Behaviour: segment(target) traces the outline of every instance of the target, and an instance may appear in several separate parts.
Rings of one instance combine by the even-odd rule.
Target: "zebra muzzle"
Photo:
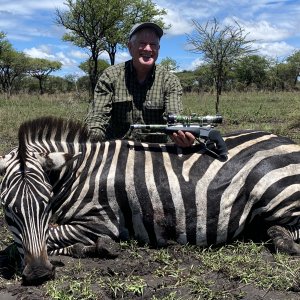
[[[55,275],[55,268],[49,261],[44,264],[36,263],[32,265],[26,265],[22,273],[22,284],[27,286],[30,285],[36,285],[34,286],[40,285],[49,280],[50,280],[54,279]]]

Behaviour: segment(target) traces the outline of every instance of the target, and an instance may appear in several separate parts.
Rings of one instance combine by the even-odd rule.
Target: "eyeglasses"
[[[149,45],[151,49],[156,50],[160,49],[159,48],[159,44],[155,43],[139,42],[138,45],[140,49],[144,49],[147,45]]]

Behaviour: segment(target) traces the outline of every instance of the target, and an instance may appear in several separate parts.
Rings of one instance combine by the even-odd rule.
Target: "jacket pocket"
[[[114,122],[123,123],[131,123],[132,119],[132,99],[126,98],[120,98],[118,99],[114,99],[113,103],[112,104],[112,112],[113,118],[112,118]]]
[[[154,98],[151,98],[147,99],[144,105],[144,120],[146,124],[162,124],[164,123],[163,116],[164,110],[164,106],[163,99]]]

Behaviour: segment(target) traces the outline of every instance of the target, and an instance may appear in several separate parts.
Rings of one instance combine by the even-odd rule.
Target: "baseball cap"
[[[159,37],[160,38],[162,37],[163,33],[163,31],[161,27],[154,23],[150,22],[142,22],[144,23],[139,23],[134,25],[131,30],[129,35],[129,39],[131,38],[133,34],[142,29],[146,28],[150,28],[154,29]]]

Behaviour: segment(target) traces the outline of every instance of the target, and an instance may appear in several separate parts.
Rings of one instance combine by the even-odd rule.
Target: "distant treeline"
[[[271,60],[258,55],[250,55],[245,57],[240,60],[226,72],[224,80],[223,91],[251,91],[255,90],[284,91],[298,90],[300,85],[298,79],[300,68],[300,64],[297,60],[297,57],[300,62],[300,50],[287,59],[284,63],[277,63]],[[214,92],[215,86],[210,64],[204,64],[192,71],[187,71],[175,72],[180,79],[184,92]],[[84,76],[80,77],[73,75],[69,75],[62,77],[49,75],[43,78],[43,92],[48,94],[73,92],[80,93],[88,92],[90,84],[89,81],[89,76]],[[10,89],[10,94],[25,93],[36,94],[41,92],[41,82],[36,77],[27,73],[20,73],[15,79]],[[8,92],[3,89],[4,84],[1,80],[5,80],[5,76],[0,76],[1,91],[3,93]]]
[[[300,51],[297,51],[283,62],[277,62],[272,59],[257,55],[248,55],[238,60],[225,71],[223,81],[223,91],[247,91],[251,90],[278,91],[291,91],[299,88],[300,62]],[[212,92],[214,88],[214,78],[212,72],[213,65],[203,64],[194,71],[185,71],[177,73],[185,92]]]

